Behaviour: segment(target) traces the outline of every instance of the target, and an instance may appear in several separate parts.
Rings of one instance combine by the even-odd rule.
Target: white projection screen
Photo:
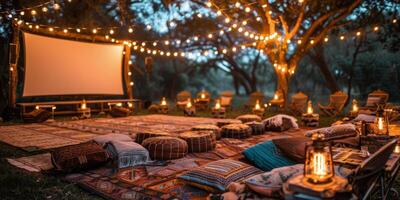
[[[123,55],[123,45],[98,44],[74,41],[54,38],[37,35],[24,32],[25,54],[25,73],[23,93],[23,97],[36,96],[73,95],[123,95],[122,63]]]

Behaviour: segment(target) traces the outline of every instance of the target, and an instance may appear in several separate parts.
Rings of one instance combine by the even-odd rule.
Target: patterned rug
[[[126,134],[134,136],[137,132],[141,131],[150,130],[161,130],[172,134],[177,133],[188,130],[195,125],[204,124],[215,124],[219,121],[224,121],[229,119],[215,119],[211,118],[189,117],[178,116],[160,115],[154,114],[156,115],[132,116],[121,118],[105,118],[91,119],[74,121],[54,122],[46,124],[51,126],[67,128],[69,129],[83,131],[88,131],[92,133],[106,134],[109,133],[117,133]]]
[[[243,158],[241,151],[260,142],[283,137],[300,136],[304,134],[304,129],[286,131],[281,133],[271,132],[262,135],[258,135],[245,139],[240,139],[224,138],[218,141],[215,150],[202,153],[192,153],[181,159],[173,160],[165,166],[154,166],[138,167],[118,173],[115,169],[110,166],[105,166],[85,172],[70,174],[65,177],[66,180],[77,184],[84,188],[101,196],[107,199],[202,199],[207,199],[209,193],[203,190],[179,182],[176,177],[185,172],[198,166],[214,161],[227,158],[242,160]],[[35,156],[12,159],[13,161],[17,161],[19,165],[12,164],[23,169],[30,168],[36,168],[38,171],[48,169],[51,164],[50,157],[45,154],[40,154]]]
[[[148,115],[144,116],[132,116],[121,118],[104,118],[81,120],[72,121],[48,122],[40,124],[15,125],[9,126],[0,126],[0,141],[1,141],[10,145],[21,148],[27,151],[33,151],[45,149],[49,149],[59,147],[76,144],[90,140],[99,135],[114,133],[118,133],[131,135],[133,138],[138,131],[149,130],[162,130],[174,134],[184,131],[189,130],[192,126],[200,124],[214,124],[222,119],[190,117],[186,117],[162,115]]]

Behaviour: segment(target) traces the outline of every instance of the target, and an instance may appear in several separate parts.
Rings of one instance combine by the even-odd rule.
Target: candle
[[[353,103],[352,107],[352,111],[354,112],[358,112],[358,108],[357,101],[354,99],[353,98],[352,105]]]
[[[162,106],[166,106],[167,104],[166,99],[167,98],[163,97],[161,103]]]
[[[203,99],[205,99],[205,94],[203,92],[201,95],[202,100]]]
[[[118,103],[115,105],[121,107],[122,105],[122,103]]]
[[[274,96],[274,100],[278,100],[278,95],[276,93]]]
[[[219,100],[218,100],[215,105],[215,109],[218,110],[222,107],[221,106]]]
[[[188,98],[188,102],[186,106],[187,108],[191,108],[192,106],[191,100],[189,99]]]
[[[40,107],[38,106],[34,106],[36,107],[34,108],[38,110]]]
[[[130,102],[128,102],[128,107],[131,108],[133,107],[133,104]]]
[[[259,102],[259,100],[257,100],[254,108],[256,110],[260,110],[261,108]]]
[[[307,114],[313,114],[312,102],[310,101],[308,101]]]

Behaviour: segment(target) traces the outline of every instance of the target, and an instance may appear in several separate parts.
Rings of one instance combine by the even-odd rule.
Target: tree
[[[277,80],[277,91],[281,91],[286,101],[289,88],[289,82],[303,56],[314,46],[318,43],[324,40],[329,31],[345,24],[350,19],[346,18],[363,2],[361,0],[343,1],[330,0],[324,1],[311,1],[301,0],[297,1],[279,0],[272,2],[265,0],[257,0],[254,4],[247,1],[239,1],[248,7],[251,7],[252,12],[249,12],[249,18],[258,20],[260,24],[255,21],[247,24],[253,30],[260,33],[258,38],[262,37],[267,39],[257,41],[257,47],[263,50],[268,57],[270,62],[274,63]],[[216,8],[229,8],[232,3],[229,1],[212,1]],[[229,9],[227,12],[228,16],[234,16],[235,10]]]

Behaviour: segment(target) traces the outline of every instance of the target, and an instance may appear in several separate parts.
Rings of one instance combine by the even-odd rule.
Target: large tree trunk
[[[331,93],[333,93],[340,90],[336,80],[331,72],[327,63],[326,60],[324,52],[324,48],[322,45],[318,45],[314,47],[314,51],[310,51],[310,53],[308,54],[311,59],[312,62],[318,66],[320,70],[324,77],[325,81],[325,85],[327,86]]]

